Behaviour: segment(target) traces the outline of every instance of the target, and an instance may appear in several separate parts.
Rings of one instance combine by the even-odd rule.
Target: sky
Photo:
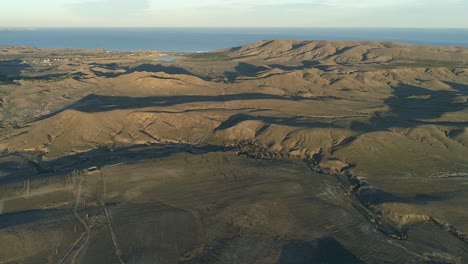
[[[377,28],[381,27],[390,28],[468,28],[468,0],[262,0],[117,0],[2,0],[0,8],[0,28],[19,27],[177,27],[363,27]]]

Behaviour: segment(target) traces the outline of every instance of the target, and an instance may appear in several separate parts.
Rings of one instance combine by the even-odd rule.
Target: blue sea
[[[178,52],[193,52],[210,51],[224,48],[235,47],[267,39],[331,40],[354,40],[387,41],[446,46],[461,46],[468,47],[468,29],[382,29],[344,28],[42,28],[33,30],[21,29],[0,30],[0,45],[17,46],[31,46],[41,48],[73,48],[102,49],[113,51],[156,50]]]

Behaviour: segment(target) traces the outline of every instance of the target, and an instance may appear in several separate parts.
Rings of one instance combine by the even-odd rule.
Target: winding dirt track
[[[85,238],[85,240],[81,244],[76,251],[72,260],[71,263],[74,264],[82,249],[87,243],[89,240],[91,231],[88,225],[84,220],[77,212],[78,207],[81,196],[82,190],[81,192],[82,186],[82,179],[80,179],[78,190],[78,192],[77,201],[74,209],[74,213],[78,220],[83,226],[85,229],[85,234],[84,232]]]
[[[86,230],[81,235],[57,263],[60,264],[65,263],[66,261],[73,252],[75,252],[72,259],[70,263],[75,263],[78,256],[82,249],[87,243],[89,241],[90,235],[91,232],[89,227],[85,220],[78,214],[78,208],[80,203],[82,191],[82,187],[83,179],[80,177],[78,184],[77,196],[76,198],[74,210],[74,214],[77,219],[84,228]]]
[[[124,264],[124,262],[121,257],[120,249],[119,249],[115,233],[114,232],[111,223],[110,218],[107,207],[107,198],[106,183],[104,173],[101,172],[103,191],[102,199],[103,199],[102,203],[105,214],[106,220],[115,250],[116,256],[120,264]]]
[[[74,210],[74,215],[84,228],[86,230],[80,236],[60,259],[56,262],[57,264],[70,263],[75,264],[80,253],[84,247],[88,242],[90,238],[91,232],[90,227],[82,217],[78,213],[78,208],[80,203],[82,191],[82,186],[83,180],[81,177],[78,184],[78,187]],[[119,249],[115,233],[113,230],[110,219],[110,216],[107,207],[107,198],[106,183],[104,174],[101,171],[102,187],[103,185],[102,194],[102,206],[104,211],[107,224],[115,251],[116,256],[120,264],[125,264],[121,257],[120,249]],[[71,255],[73,255],[72,261],[67,262]],[[97,214],[92,221],[95,222],[97,218]]]

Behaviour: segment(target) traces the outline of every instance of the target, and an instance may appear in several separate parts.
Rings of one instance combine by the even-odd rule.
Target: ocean
[[[468,47],[468,29],[391,29],[335,28],[42,28],[32,30],[22,29],[0,30],[0,45],[15,46],[31,46],[41,48],[71,48],[102,49],[113,51],[156,50],[174,52],[199,52],[216,50],[224,48],[235,47],[267,39],[331,40],[361,40],[393,42],[447,46],[461,46]]]

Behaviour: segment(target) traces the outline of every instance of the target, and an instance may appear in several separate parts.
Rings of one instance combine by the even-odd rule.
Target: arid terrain
[[[255,44],[205,53],[167,53],[156,51],[110,52],[103,50],[42,49],[0,46],[0,263],[399,263],[468,263],[468,48],[415,45],[399,43],[266,40]],[[161,56],[176,56],[174,61],[156,60]]]

